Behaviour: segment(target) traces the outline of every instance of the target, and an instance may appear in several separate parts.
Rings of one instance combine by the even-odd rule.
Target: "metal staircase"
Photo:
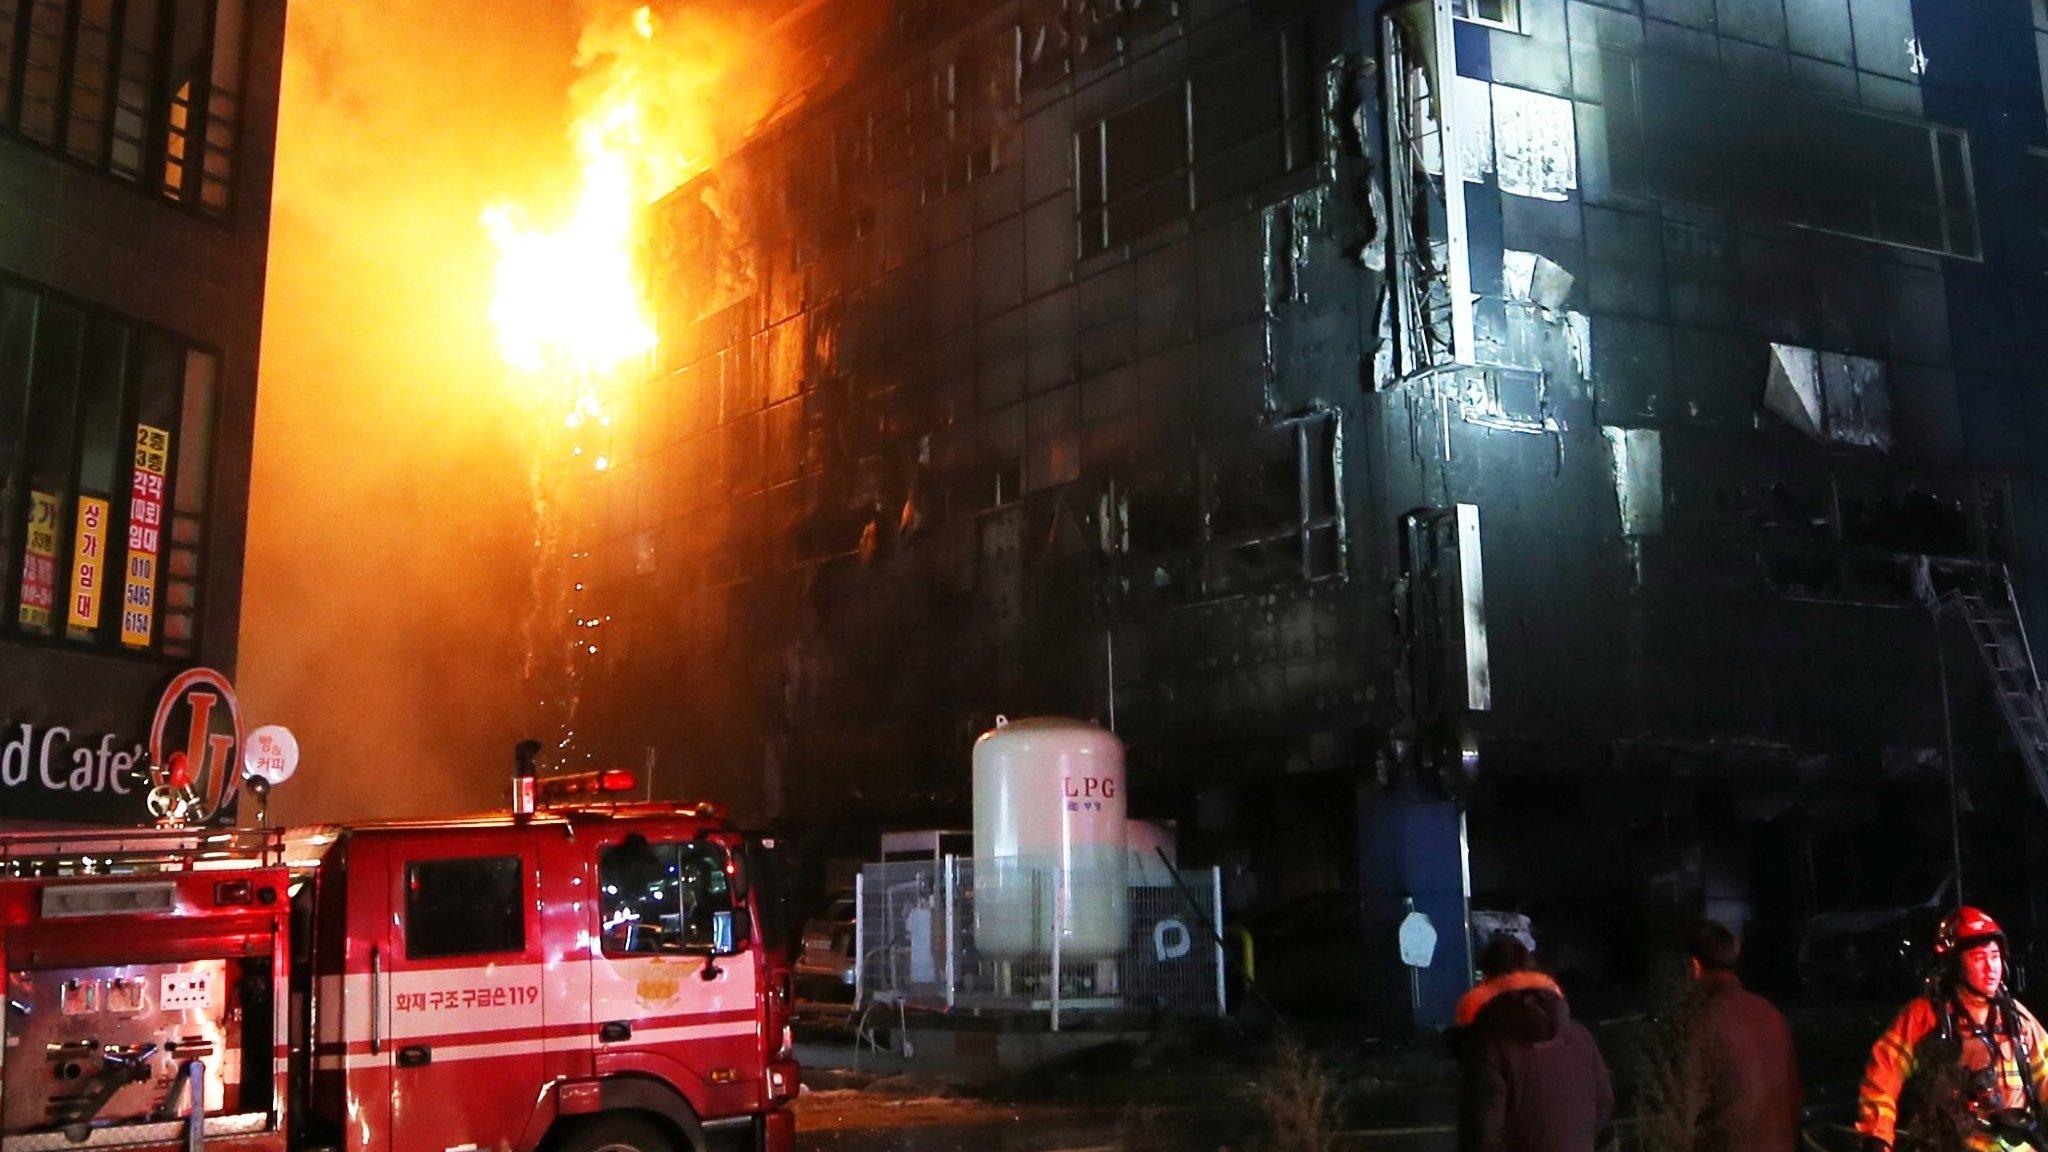
[[[2037,794],[2048,805],[2048,706],[2008,572],[2001,564],[1984,572],[1982,579],[1965,583],[1940,595],[1932,604],[1937,612],[1952,611],[1964,621],[1990,678],[1996,702],[2020,751]]]

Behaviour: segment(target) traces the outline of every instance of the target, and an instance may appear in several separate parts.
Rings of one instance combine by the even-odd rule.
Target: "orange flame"
[[[746,48],[736,30],[700,16],[666,21],[648,4],[593,20],[580,40],[578,64],[584,73],[571,96],[579,109],[572,129],[579,169],[573,207],[554,227],[535,226],[522,209],[502,202],[486,209],[482,222],[500,251],[491,315],[505,360],[519,370],[588,378],[613,374],[654,349],[657,339],[635,258],[639,211],[700,171],[749,101],[734,98],[760,79],[740,76]]]

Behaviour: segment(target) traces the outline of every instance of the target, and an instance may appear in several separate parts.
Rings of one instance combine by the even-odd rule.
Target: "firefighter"
[[[1978,1152],[2023,1144],[2039,1129],[2048,1077],[2048,1036],[2033,1015],[2014,1000],[2004,981],[2005,937],[1997,923],[1983,911],[1965,906],[1942,920],[1933,946],[1938,966],[1925,994],[1910,1001],[1872,1048],[1860,1092],[1857,1127],[1865,1152],[1888,1152],[1898,1140],[1902,1150],[1965,1148]]]

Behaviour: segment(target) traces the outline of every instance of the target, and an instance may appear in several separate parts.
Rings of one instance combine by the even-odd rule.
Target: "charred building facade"
[[[136,825],[149,822],[146,744],[159,697],[182,670],[199,666],[234,670],[285,6],[283,0],[0,0],[0,726],[0,819]]]
[[[1232,867],[1232,902],[1246,914],[1333,892],[1374,971],[1356,991],[1370,1004],[1410,1004],[1391,933],[1409,903],[1456,927],[1471,906],[1531,909],[1557,967],[1610,968],[1615,910],[1718,910],[1755,927],[1882,892],[1918,900],[1947,870],[1951,797],[1972,844],[2022,832],[2033,797],[1958,624],[1945,660],[1925,590],[2010,568],[2022,604],[2048,603],[2040,443],[2048,310],[2046,8],[2013,0],[1459,0],[1381,5],[1200,0],[915,1],[865,24],[832,3],[802,5],[779,26],[821,80],[713,170],[658,205],[650,243],[661,347],[653,371],[624,397],[609,470],[591,479],[579,579],[605,638],[581,686],[582,722],[613,754],[806,826],[965,820],[968,745],[1000,713],[1093,716],[1130,744],[1134,815],[1178,820],[1184,855]],[[1422,1016],[1440,1017],[1466,978],[1465,933],[1451,929],[1416,990]],[[1943,715],[1953,718],[1959,786],[1950,791]]]

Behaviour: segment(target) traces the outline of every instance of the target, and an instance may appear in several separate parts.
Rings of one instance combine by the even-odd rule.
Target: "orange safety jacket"
[[[1958,1060],[1966,1076],[1980,1076],[1987,1069],[1995,1069],[1986,1093],[1971,1100],[1972,1109],[1979,1115],[2001,1109],[2026,1109],[2030,1094],[2039,1105],[2048,1103],[2048,1033],[2027,1009],[2008,997],[2003,1001],[2014,1010],[2016,1029],[2010,1028],[1995,1005],[1981,1026],[1973,1023],[1961,1005],[1950,1000],[1945,1011],[1952,1014],[1955,1038],[1959,1041]],[[1873,1045],[1859,1094],[1858,1133],[1892,1145],[1896,1135],[1900,1094],[1915,1073],[1924,1070],[1941,1025],[1942,1010],[1927,996],[1911,1001]],[[1971,1148],[1994,1148],[1995,1140],[1981,1129],[1971,1136]],[[2014,1030],[2018,1036],[2018,1051],[2014,1051]]]

